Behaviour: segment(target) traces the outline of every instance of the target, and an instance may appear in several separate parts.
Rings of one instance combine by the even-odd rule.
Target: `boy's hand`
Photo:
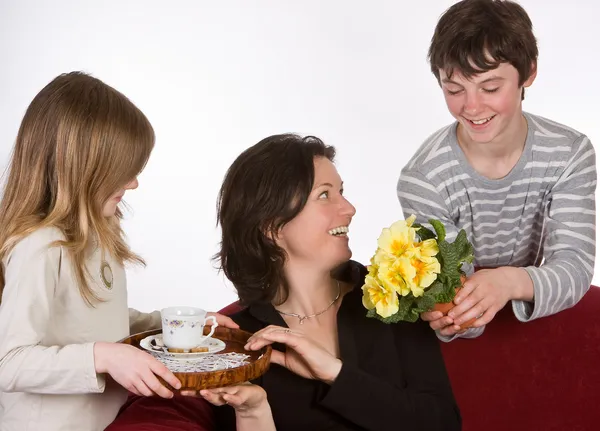
[[[454,329],[473,318],[477,318],[472,327],[480,327],[485,325],[493,319],[498,311],[502,309],[508,301],[514,299],[533,300],[533,284],[528,274],[523,268],[507,267],[500,267],[495,269],[486,269],[478,271],[468,278],[454,300],[456,306],[449,311],[448,316],[453,322]]]
[[[439,311],[421,312],[421,319],[425,321],[429,322],[431,328],[436,331],[439,331],[440,334],[446,336],[452,336],[458,333],[462,333],[466,331],[466,329],[461,329],[459,325],[455,325],[453,320],[450,316],[445,316]]]
[[[429,322],[430,326],[433,330],[437,331],[441,330],[446,327],[453,324],[453,319],[448,316],[444,316],[442,312],[438,311],[430,311],[426,312],[422,312],[420,316],[423,321]]]

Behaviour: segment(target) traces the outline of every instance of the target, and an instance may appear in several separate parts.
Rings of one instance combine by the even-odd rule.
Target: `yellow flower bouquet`
[[[378,240],[378,248],[371,260],[363,287],[363,305],[368,310],[367,316],[381,320],[386,323],[394,323],[400,321],[416,322],[422,312],[431,311],[437,303],[448,303],[453,301],[456,289],[461,286],[462,266],[464,262],[471,263],[474,257],[472,244],[468,241],[465,230],[461,230],[455,240],[451,244],[444,239],[446,235],[444,225],[438,220],[429,220],[436,233],[419,224],[413,224],[417,217],[413,215],[407,219],[395,222],[388,228],[384,228]]]

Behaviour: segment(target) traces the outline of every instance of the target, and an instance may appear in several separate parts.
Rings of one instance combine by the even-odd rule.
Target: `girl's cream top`
[[[100,375],[95,372],[93,348],[96,341],[115,342],[134,333],[160,327],[160,313],[147,314],[128,309],[125,272],[123,267],[96,248],[87,263],[92,287],[104,301],[89,307],[80,294],[68,253],[60,247],[50,247],[51,242],[65,238],[58,229],[44,228],[36,231],[19,242],[3,262],[6,282],[0,305],[0,431],[102,431],[111,422],[126,399],[127,392],[107,375]]]

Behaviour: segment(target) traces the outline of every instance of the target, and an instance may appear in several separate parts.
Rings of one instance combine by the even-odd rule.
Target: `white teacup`
[[[163,342],[166,347],[188,351],[193,348],[200,346],[207,338],[212,336],[218,324],[214,316],[206,316],[207,312],[203,309],[186,306],[178,306],[165,308],[161,310],[162,329]],[[209,334],[205,336],[202,332],[207,321],[212,319],[212,326]]]

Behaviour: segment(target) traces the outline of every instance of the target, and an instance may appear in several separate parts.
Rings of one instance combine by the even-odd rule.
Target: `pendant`
[[[113,281],[113,275],[112,270],[110,266],[107,262],[103,260],[101,263],[100,274],[102,281],[107,289],[110,290],[112,289]]]
[[[299,324],[302,325],[303,325],[304,321],[305,320],[309,317],[307,316],[300,316],[298,317],[299,319]]]

